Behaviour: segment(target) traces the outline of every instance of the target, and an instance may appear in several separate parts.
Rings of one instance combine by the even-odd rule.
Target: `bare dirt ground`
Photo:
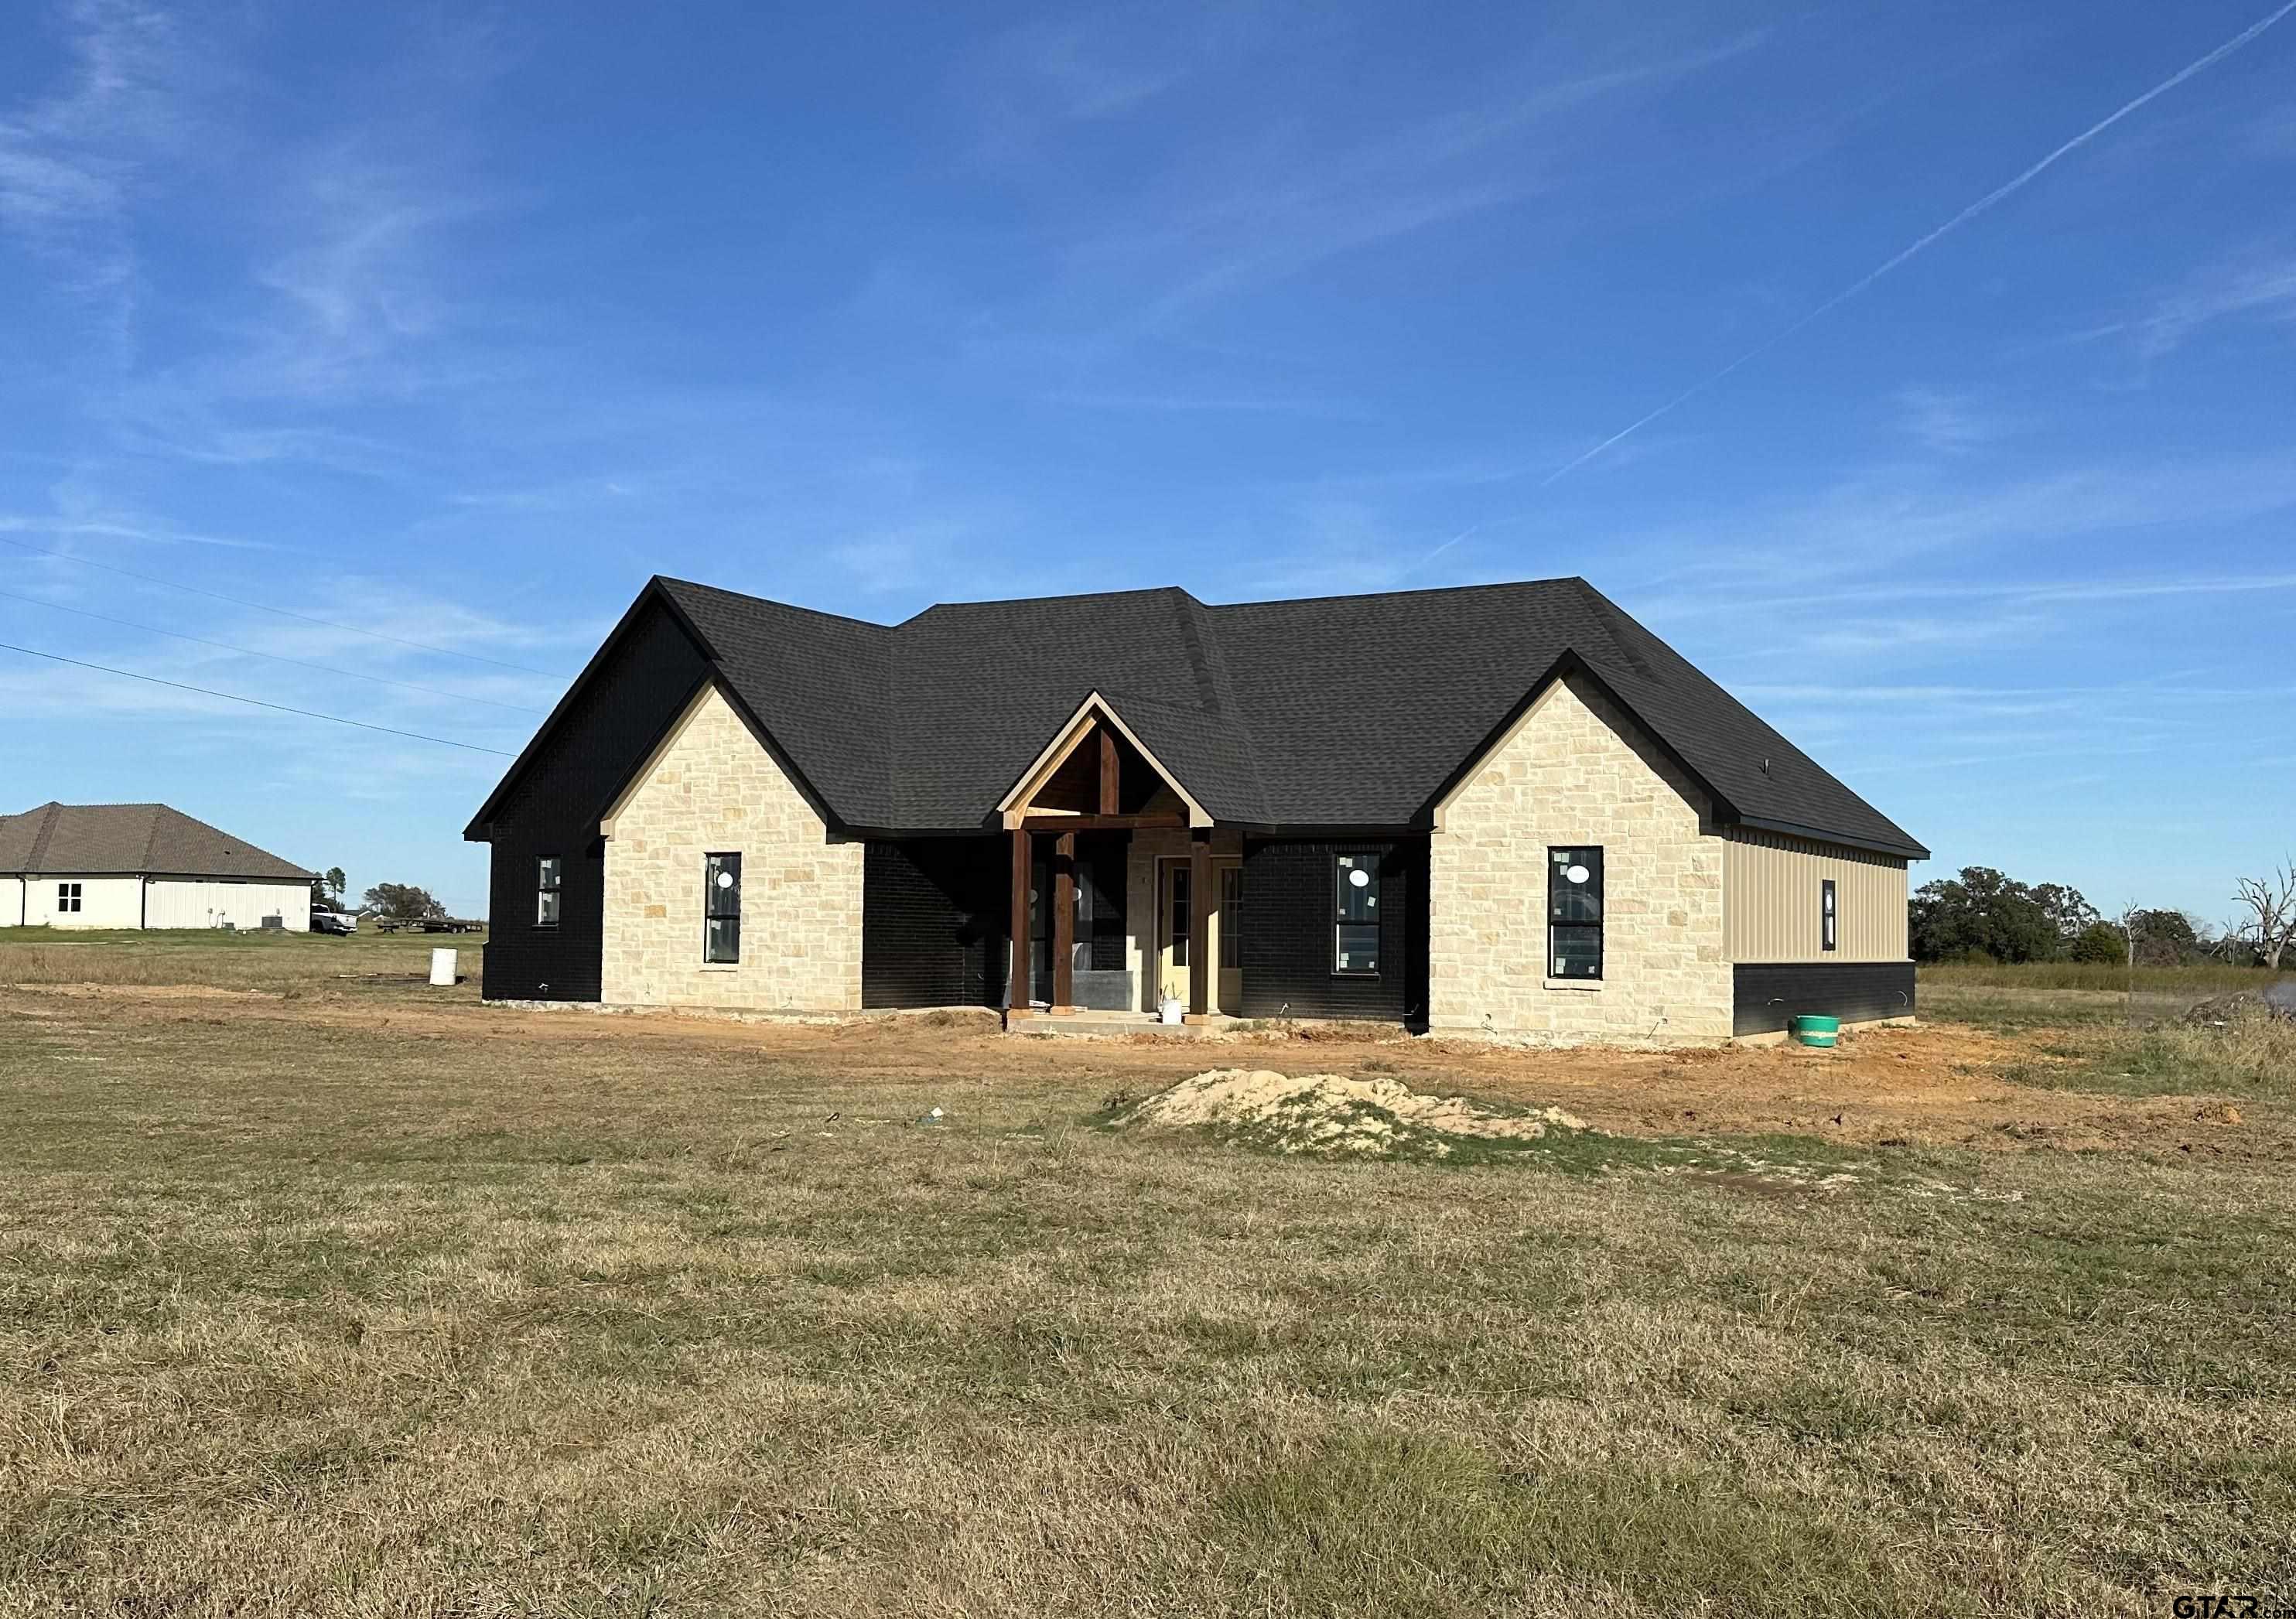
[[[2276,1109],[2187,1095],[2119,1095],[2018,1083],[2071,1060],[2062,1053],[2087,1032],[2042,1027],[2000,1034],[1948,1021],[1854,1030],[1831,1052],[1786,1046],[1638,1051],[1601,1048],[1543,1051],[1406,1036],[1385,1026],[1243,1033],[1216,1038],[1004,1034],[991,1014],[920,1014],[839,1023],[480,1007],[463,991],[442,1002],[194,986],[152,987],[106,984],[0,987],[0,1014],[37,1018],[60,1003],[99,1000],[133,1019],[212,1018],[227,1004],[232,1018],[499,1044],[591,1043],[670,1052],[687,1045],[749,1051],[774,1069],[945,1087],[991,1081],[1072,1090],[1084,1108],[1119,1094],[1137,1098],[1207,1069],[1229,1067],[1394,1076],[1419,1090],[1467,1091],[1524,1106],[1560,1105],[1601,1131],[1637,1135],[1809,1134],[1864,1145],[1959,1146],[1985,1150],[2123,1149],[2213,1157],[2296,1159],[2296,1123]]]

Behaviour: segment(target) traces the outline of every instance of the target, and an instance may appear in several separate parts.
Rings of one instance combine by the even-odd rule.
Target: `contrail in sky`
[[[1548,486],[1717,384],[1865,290],[1945,236],[2014,193],[2054,164],[2160,96],[2241,49],[2296,10],[2296,0],[2289,0],[2276,10],[2054,150],[2013,178],[1992,191],[1772,336],[1585,452],[1562,463],[1540,480],[1540,488]]]

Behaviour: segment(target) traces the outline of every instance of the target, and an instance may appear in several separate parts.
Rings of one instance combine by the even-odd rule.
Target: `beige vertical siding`
[[[258,929],[266,917],[278,915],[287,931],[308,931],[310,903],[308,885],[209,880],[193,879],[158,877],[152,879],[144,899],[144,925],[154,929],[218,927],[227,920],[240,929]]]
[[[24,920],[32,926],[46,925],[61,928],[136,928],[143,925],[143,879],[137,876],[103,875],[52,871],[29,876]],[[59,886],[69,882],[81,885],[80,909],[76,912],[59,911]],[[6,920],[12,924],[17,920],[17,912],[11,911]]]
[[[1726,832],[1725,914],[1727,945],[1733,963],[1904,961],[1907,955],[1907,863],[1902,859],[1742,827]],[[1838,948],[1831,953],[1821,949],[1821,882],[1828,878],[1837,882]]]

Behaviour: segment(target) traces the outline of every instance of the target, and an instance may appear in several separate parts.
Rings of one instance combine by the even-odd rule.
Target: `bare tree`
[[[2263,877],[2238,879],[2234,900],[2242,909],[2242,934],[2255,948],[2267,968],[2277,970],[2284,953],[2296,941],[2296,863],[2286,862]]]

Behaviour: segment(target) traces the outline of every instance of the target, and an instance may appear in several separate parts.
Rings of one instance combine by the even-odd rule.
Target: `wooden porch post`
[[[1029,904],[1031,851],[1029,833],[1022,828],[1013,831],[1013,856],[1010,937],[1012,944],[1009,1005],[1009,1014],[1025,1018],[1029,1013],[1031,952]]]
[[[1052,1010],[1060,1013],[1072,1012],[1075,901],[1075,833],[1064,831],[1056,837],[1052,897],[1051,944],[1053,961]]]
[[[1190,849],[1191,932],[1189,959],[1189,1014],[1201,1018],[1209,1013],[1211,931],[1209,920],[1212,904],[1210,830],[1206,829],[1192,830]]]
[[[1119,813],[1120,767],[1117,738],[1112,729],[1103,722],[1098,728],[1099,766],[1098,808],[1102,814],[1111,815]]]

